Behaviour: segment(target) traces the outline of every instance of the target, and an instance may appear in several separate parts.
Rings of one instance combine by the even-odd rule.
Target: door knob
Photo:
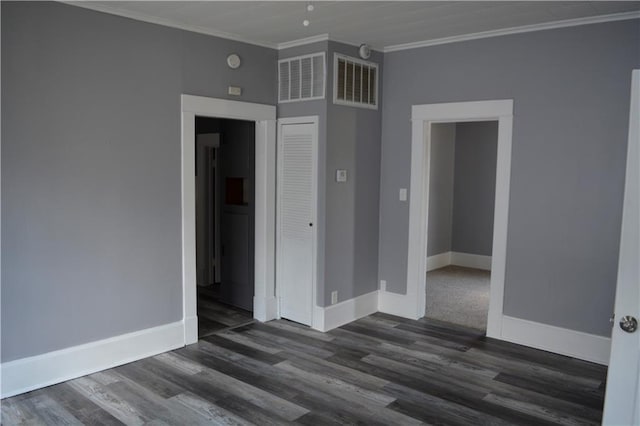
[[[636,331],[638,326],[638,323],[636,318],[632,316],[628,315],[623,317],[622,317],[620,321],[620,326],[622,330],[628,333],[632,333]]]

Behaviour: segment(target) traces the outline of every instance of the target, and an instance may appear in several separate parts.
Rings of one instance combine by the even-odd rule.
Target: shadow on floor
[[[198,314],[198,337],[202,338],[229,328],[237,327],[243,325],[253,322],[253,313],[230,305],[225,304],[219,301],[219,285],[210,285],[208,286],[198,286],[197,308]]]

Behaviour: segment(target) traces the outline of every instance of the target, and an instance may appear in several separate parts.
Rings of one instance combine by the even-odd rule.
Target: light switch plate
[[[407,189],[405,188],[400,188],[399,193],[399,200],[402,201],[407,201]]]
[[[336,182],[347,182],[347,170],[341,169],[337,170],[336,171]]]
[[[228,88],[228,94],[231,95],[236,96],[240,96],[242,93],[242,87],[230,86]]]

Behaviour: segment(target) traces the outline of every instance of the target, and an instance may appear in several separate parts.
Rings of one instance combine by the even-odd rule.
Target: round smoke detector
[[[366,44],[362,44],[361,46],[360,44],[359,50],[358,52],[360,57],[363,59],[369,59],[371,55],[371,51],[370,47]]]

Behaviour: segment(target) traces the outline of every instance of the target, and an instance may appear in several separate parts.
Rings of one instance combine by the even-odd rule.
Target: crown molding
[[[172,28],[198,33],[235,41],[259,46],[273,49],[277,49],[278,45],[270,42],[258,41],[246,38],[233,34],[221,31],[214,30],[204,27],[173,22],[173,21],[148,15],[142,13],[125,10],[115,7],[95,3],[91,1],[78,1],[58,0],[58,2],[65,4],[119,16]]]
[[[277,44],[276,48],[279,50],[288,49],[288,48],[300,46],[314,43],[324,41],[329,41],[329,34],[321,34],[304,38],[294,40],[280,43]]]
[[[640,19],[640,11],[635,11],[612,14],[595,16],[550,22],[488,31],[429,40],[386,46],[383,50],[384,53],[418,48],[459,42],[507,35],[568,27],[607,22],[635,19]]]

